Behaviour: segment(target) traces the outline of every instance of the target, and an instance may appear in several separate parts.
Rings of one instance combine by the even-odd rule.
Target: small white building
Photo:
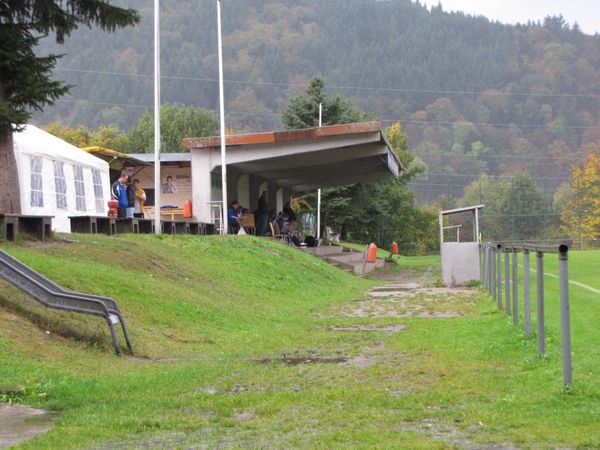
[[[107,203],[110,198],[110,184],[108,163],[32,125],[27,125],[23,131],[13,134],[14,149],[20,183],[21,211],[22,215],[34,215],[55,216],[52,223],[53,231],[62,232],[71,232],[69,216],[88,216],[107,215]]]

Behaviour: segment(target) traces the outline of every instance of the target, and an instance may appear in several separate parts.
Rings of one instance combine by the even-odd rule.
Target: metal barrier
[[[499,309],[504,309],[507,315],[512,315],[514,326],[519,326],[519,302],[517,253],[523,252],[523,307],[524,329],[525,337],[532,337],[531,303],[530,252],[535,252],[536,258],[537,334],[538,353],[545,354],[544,301],[544,253],[554,253],[558,255],[559,269],[561,340],[562,368],[564,385],[569,387],[572,383],[571,346],[569,300],[568,263],[568,252],[571,241],[555,245],[516,244],[512,243],[495,243],[489,242],[481,245],[483,267],[482,274],[482,283],[497,303]],[[502,288],[502,255],[504,255],[504,292]],[[512,275],[510,270],[512,256]]]
[[[49,308],[100,316],[106,320],[110,329],[112,341],[117,355],[121,354],[119,342],[115,328],[120,322],[129,352],[133,353],[132,347],[127,328],[116,301],[111,298],[74,292],[66,290],[51,281],[7,253],[0,249],[0,276],[22,291],[26,293],[43,305]]]

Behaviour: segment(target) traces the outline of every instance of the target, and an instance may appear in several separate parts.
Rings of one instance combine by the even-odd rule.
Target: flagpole
[[[220,131],[222,184],[222,221],[221,234],[225,236],[228,232],[227,201],[227,182],[226,159],[225,125],[224,100],[223,71],[222,33],[221,22],[221,1],[217,0],[218,39],[218,54],[219,76],[219,92],[220,114]]]
[[[160,126],[160,13],[159,0],[154,0],[154,93],[154,173],[155,181],[154,185],[155,217],[155,234],[161,234],[161,217],[160,213],[161,197],[161,177],[160,154],[161,133]]]
[[[321,235],[321,199],[321,188],[318,188],[317,195],[317,222],[316,237],[317,241],[320,239]],[[322,127],[322,103],[319,103],[319,127]]]

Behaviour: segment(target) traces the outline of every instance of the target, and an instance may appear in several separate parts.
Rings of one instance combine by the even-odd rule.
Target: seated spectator
[[[231,203],[227,211],[228,222],[231,232],[237,234],[240,229],[240,224],[238,219],[241,215],[242,208],[237,200]]]
[[[282,230],[285,222],[284,216],[283,212],[279,212],[274,222],[278,226],[279,230]]]

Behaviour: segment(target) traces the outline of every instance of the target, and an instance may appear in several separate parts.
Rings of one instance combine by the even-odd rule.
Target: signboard
[[[191,193],[191,173],[183,173],[178,170],[171,170],[169,171],[164,169],[162,170],[167,173],[163,177],[161,185],[162,190],[162,194]]]
[[[387,164],[388,168],[390,171],[394,176],[394,177],[399,178],[400,174],[400,170],[398,162],[394,154],[391,150],[388,149],[387,160]]]

